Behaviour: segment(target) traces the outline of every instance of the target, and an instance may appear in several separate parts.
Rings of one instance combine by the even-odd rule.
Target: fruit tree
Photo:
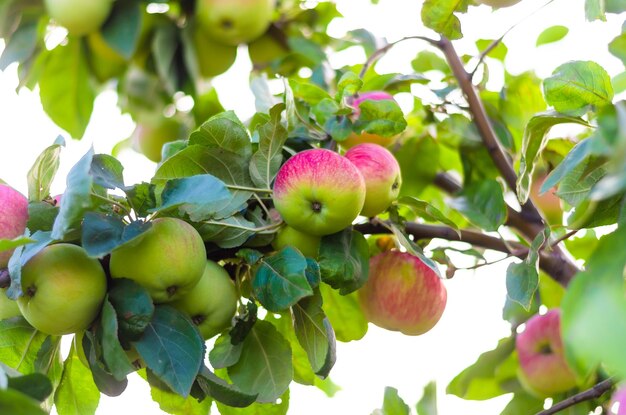
[[[368,26],[340,33],[334,26],[343,19],[340,2],[303,0],[0,0],[0,71],[15,71],[18,91],[35,91],[42,109],[62,133],[28,163],[23,185],[0,181],[0,415],[95,414],[102,396],[117,397],[128,388],[129,378],[142,379],[164,413],[287,414],[295,394],[289,395],[296,383],[318,389],[332,397],[338,391],[332,380],[339,343],[362,341],[369,327],[418,344],[458,309],[463,294],[451,287],[471,275],[501,283],[507,294],[484,290],[482,297],[463,300],[473,308],[497,294],[506,335],[493,347],[470,357],[476,362],[448,379],[444,388],[428,383],[415,406],[419,415],[437,414],[437,399],[449,395],[466,402],[500,398],[502,414],[626,414],[626,0],[409,0],[414,26],[400,27],[402,36],[385,38]],[[90,148],[68,169],[62,194],[50,194],[66,150],[84,137],[98,117],[100,97],[115,96],[116,106],[133,123],[127,135],[106,153]],[[546,73],[532,61],[521,74],[509,69],[516,42],[507,43],[514,32],[563,59]],[[245,61],[255,113],[246,116],[228,104],[219,81]],[[377,414],[404,415],[413,412],[390,383]],[[600,41],[579,41],[572,59],[558,47],[582,24]],[[33,146],[2,136],[0,163],[5,165],[16,156],[16,146]],[[145,179],[128,182],[128,172],[138,167],[126,162],[128,153],[151,169]],[[559,3],[580,20],[545,24]],[[361,0],[384,19],[393,2]],[[496,36],[481,34],[504,17],[513,22]],[[431,357],[417,353],[399,357],[426,365]],[[233,84],[229,102],[245,101]],[[363,361],[358,375],[364,383],[370,362]],[[463,338],[448,339],[463,353]],[[384,60],[402,50],[391,68]]]

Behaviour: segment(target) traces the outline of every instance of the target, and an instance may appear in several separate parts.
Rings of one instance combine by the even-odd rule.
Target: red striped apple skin
[[[366,187],[366,195],[364,204],[361,214],[368,217],[372,217],[386,210],[397,198],[399,194],[402,181],[400,167],[393,154],[383,147],[376,144],[364,143],[351,148],[345,155],[360,171],[365,181]]]
[[[375,325],[388,330],[399,331],[406,335],[420,335],[432,329],[441,318],[447,302],[447,292],[440,278],[418,258],[410,254],[397,251],[387,251],[370,258],[369,279],[359,291],[359,299],[366,318]]]
[[[535,315],[526,322],[524,331],[516,337],[516,347],[520,363],[520,379],[526,388],[538,396],[549,396],[569,390],[576,386],[576,377],[569,367],[565,359],[561,334],[560,309],[553,309],[542,315]]]
[[[377,134],[373,134],[365,132],[358,133],[360,134],[354,133],[350,134],[347,139],[339,143],[344,147],[348,149],[359,144],[366,143],[374,143],[385,147],[390,145],[396,140],[396,136],[388,137],[382,136]],[[362,102],[368,100],[372,100],[376,101],[381,100],[394,100],[393,96],[386,92],[382,91],[370,91],[361,93],[349,104],[355,108],[351,117],[355,122],[359,117],[361,112],[359,107]]]
[[[288,160],[278,172],[273,189],[273,199],[275,207],[288,225],[303,233],[319,236],[327,235],[338,232],[352,224],[362,209],[366,191],[364,179],[356,167],[345,157],[326,149],[311,149],[297,154]]]
[[[23,234],[26,228],[28,217],[28,200],[18,191],[7,185],[0,184],[0,239],[12,239]],[[0,268],[6,267],[13,250],[10,251],[0,252]]]

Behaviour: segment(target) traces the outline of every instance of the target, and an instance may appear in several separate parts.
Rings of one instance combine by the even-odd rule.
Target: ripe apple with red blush
[[[0,216],[0,239],[13,239],[24,234],[28,219],[28,200],[20,192],[5,184],[0,184],[0,212],[3,212]],[[9,259],[14,251],[12,250],[8,251],[0,252],[0,268],[7,267]]]

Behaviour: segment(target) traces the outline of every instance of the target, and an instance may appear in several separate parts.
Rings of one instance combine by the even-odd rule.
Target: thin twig
[[[558,238],[550,244],[551,249],[552,248],[556,247],[559,243],[563,242],[563,241],[568,239],[574,235],[580,230],[578,229],[576,229],[568,232],[562,236]]]
[[[551,415],[582,402],[597,398],[601,396],[606,392],[611,389],[614,383],[613,379],[609,378],[595,385],[591,388],[570,397],[554,405],[550,408],[537,413],[536,415]]]
[[[416,39],[425,41],[435,46],[438,46],[438,41],[424,36],[409,36],[400,39],[396,41],[389,43],[373,52],[368,58],[364,64],[359,74],[359,78],[362,79],[365,75],[369,69],[374,63],[378,59],[383,56],[394,46],[404,41]]]

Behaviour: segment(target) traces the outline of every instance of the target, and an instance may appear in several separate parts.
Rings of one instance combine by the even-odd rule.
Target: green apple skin
[[[273,187],[273,199],[275,207],[281,215],[286,224],[301,232],[316,236],[323,236],[338,232],[349,226],[361,211],[365,198],[365,182],[357,168],[345,157],[326,149],[313,149],[301,152],[290,158],[279,170]]]
[[[71,35],[80,36],[97,31],[106,20],[110,13],[113,5],[113,0],[44,0],[45,6],[49,14],[57,23],[66,28]]]
[[[145,155],[150,161],[159,162],[162,158],[162,147],[168,142],[184,138],[185,130],[184,126],[178,119],[172,118],[168,118],[151,114],[147,116],[143,116],[138,120],[137,125],[131,137],[133,148]]]
[[[179,219],[173,218],[159,218],[152,221],[152,227],[143,234],[127,243],[118,247],[111,253],[110,262],[110,270],[112,278],[125,278],[132,279],[148,291],[155,303],[167,303],[181,298],[193,289],[200,279],[204,272],[206,259],[206,250],[202,239],[198,232],[189,224]]]
[[[123,56],[108,45],[100,32],[93,32],[87,36],[88,51],[89,49],[88,59],[90,66],[98,81],[103,82],[122,74],[126,68],[127,63]]]
[[[384,147],[388,147],[396,141],[397,136],[388,137],[364,132],[358,134],[356,133],[349,134],[348,138],[340,143],[342,147],[348,149],[359,144],[366,143],[370,143],[377,144]],[[358,97],[350,102],[349,103],[354,109],[352,116],[353,121],[356,121],[360,115],[359,105],[363,102],[369,100],[377,101],[380,100],[394,100],[393,96],[386,92],[382,91],[370,91],[366,92],[360,93]]]
[[[196,27],[192,34],[196,53],[196,57],[200,74],[203,78],[209,78],[217,76],[227,71],[232,66],[236,59],[237,53],[237,47],[217,42]]]
[[[32,326],[44,333],[51,335],[60,335],[73,333],[87,329],[98,315],[107,290],[106,275],[98,260],[88,256],[84,249],[74,245],[62,243],[46,247],[29,261],[22,269],[21,283],[24,294],[17,301],[22,315]]]
[[[184,296],[170,305],[189,316],[197,326],[203,338],[207,340],[231,326],[237,307],[238,298],[237,291],[234,284],[226,270],[218,264],[209,260],[200,280],[194,288]]]
[[[310,235],[299,231],[289,226],[283,226],[278,232],[272,243],[273,249],[280,250],[287,246],[293,247],[299,250],[305,257],[314,258],[314,259],[318,257],[321,238],[318,236]]]
[[[24,234],[28,218],[28,200],[20,192],[5,184],[0,184],[0,219],[0,239],[13,239]],[[5,268],[14,250],[0,252],[0,268]]]
[[[221,43],[232,46],[253,41],[262,35],[270,25],[275,7],[275,0],[197,0],[196,16],[200,26],[210,37]]]
[[[494,8],[498,8],[509,7],[514,5],[520,2],[522,0],[476,0],[477,3],[482,4],[488,5]]]
[[[447,300],[447,292],[441,280],[432,269],[427,266],[418,258],[410,254],[397,251],[387,251],[374,256],[370,260],[370,268],[368,281],[358,292],[360,303],[367,319],[375,325],[388,330],[401,332],[406,335],[421,335],[434,327],[443,314]]]
[[[6,293],[6,289],[0,289],[0,320],[8,319],[14,317],[21,316],[21,314],[17,301],[11,299],[7,297]]]
[[[364,204],[361,214],[368,217],[372,217],[386,210],[398,197],[402,181],[400,166],[392,153],[380,145],[368,143],[364,143],[351,148],[345,155],[358,169],[364,178],[366,186],[366,195]]]
[[[539,396],[550,396],[570,390],[576,386],[576,377],[566,362],[561,334],[560,309],[551,309],[546,314],[533,316],[525,324],[525,330],[516,337],[516,349],[519,357],[520,365],[519,375],[522,385],[532,393]]]
[[[275,60],[283,57],[289,52],[279,41],[269,34],[266,34],[248,44],[248,53],[252,63],[257,67],[265,67]]]

